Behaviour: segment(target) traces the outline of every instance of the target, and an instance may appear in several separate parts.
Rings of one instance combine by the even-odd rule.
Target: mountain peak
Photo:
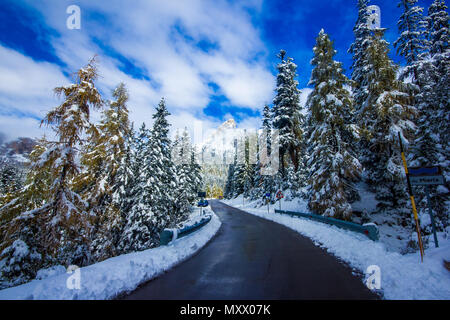
[[[235,120],[232,118],[229,119],[222,124],[219,128],[235,129],[237,125],[236,124]]]

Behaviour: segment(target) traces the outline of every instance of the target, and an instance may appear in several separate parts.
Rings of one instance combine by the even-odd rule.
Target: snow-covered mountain
[[[237,130],[237,126],[234,119],[229,119],[220,125],[217,129],[207,136],[201,144],[197,145],[197,150],[199,150],[198,158],[202,165],[202,170],[205,186],[211,187],[216,186],[223,189],[226,181],[228,170],[228,165],[233,161],[234,151],[234,141],[240,136],[240,130]]]
[[[21,137],[16,140],[0,144],[0,156],[19,163],[25,163],[29,162],[28,157],[33,148],[36,144],[36,141],[30,138]]]
[[[202,150],[203,153],[208,152],[221,152],[233,149],[233,142],[237,132],[237,127],[236,123],[234,119],[229,119],[223,123],[214,131],[198,146],[198,150]]]

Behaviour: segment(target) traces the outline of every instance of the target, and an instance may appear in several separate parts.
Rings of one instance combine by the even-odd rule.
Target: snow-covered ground
[[[189,235],[171,242],[169,245],[114,257],[92,265],[78,269],[80,273],[80,289],[68,289],[67,282],[69,282],[69,287],[73,287],[75,273],[67,274],[64,267],[54,268],[50,270],[42,270],[37,276],[42,280],[34,280],[25,284],[0,291],[0,300],[11,299],[37,299],[41,300],[48,299],[64,300],[81,299],[112,299],[121,294],[133,291],[138,285],[154,278],[190,257],[210,240],[220,228],[221,223],[218,217],[208,207],[204,212],[212,215],[211,221],[201,229]],[[193,215],[192,220],[199,219]]]
[[[347,263],[353,268],[366,275],[365,282],[369,274],[366,274],[367,268],[372,265],[379,266],[381,273],[381,292],[385,299],[450,299],[450,272],[443,266],[443,259],[450,261],[450,239],[440,238],[439,242],[440,248],[427,249],[425,253],[424,262],[420,263],[420,254],[416,253],[403,255],[397,252],[389,251],[384,243],[371,241],[364,235],[341,229],[314,221],[274,213],[274,204],[270,206],[269,211],[266,206],[255,208],[256,202],[243,201],[242,196],[232,200],[225,200],[224,203],[258,216],[286,226],[313,240],[315,244],[325,249],[329,252]],[[282,201],[282,209],[286,210],[308,212],[306,202],[297,199],[291,201]],[[278,202],[275,207],[279,209]]]

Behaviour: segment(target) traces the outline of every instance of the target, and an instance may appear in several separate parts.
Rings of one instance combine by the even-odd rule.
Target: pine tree
[[[260,198],[264,197],[265,193],[269,193],[273,194],[276,190],[275,180],[274,180],[276,172],[272,172],[271,167],[270,161],[272,153],[272,137],[271,133],[272,129],[272,123],[271,112],[270,107],[266,105],[263,110],[262,131],[260,146],[260,154],[259,159],[266,163],[259,168],[260,171],[264,170],[265,171],[260,173],[261,177],[261,187]]]
[[[65,101],[58,107],[48,113],[42,122],[48,125],[52,125],[56,132],[59,139],[58,143],[50,143],[50,147],[47,153],[51,164],[51,172],[55,180],[50,191],[52,195],[49,214],[57,223],[48,225],[49,237],[48,241],[54,243],[49,248],[62,264],[69,264],[86,265],[89,261],[88,245],[90,228],[86,211],[86,204],[80,195],[71,189],[71,181],[80,172],[80,168],[76,161],[77,155],[77,147],[83,144],[83,133],[93,126],[89,121],[90,109],[97,109],[103,105],[102,99],[94,84],[97,77],[97,69],[94,58],[86,66],[77,72],[77,82],[73,85],[55,88],[55,93],[65,96]]]
[[[449,30],[449,18],[447,10],[448,8],[446,5],[444,0],[435,0],[430,6],[428,10],[428,14],[427,21],[428,23],[427,27],[428,39],[431,45],[430,54],[433,56],[437,54],[444,54],[448,49],[450,39]]]
[[[190,173],[192,184],[193,195],[194,197],[193,202],[197,198],[197,194],[202,190],[203,190],[203,179],[201,171],[201,167],[198,162],[196,156],[196,152],[195,147],[192,147],[191,151],[190,164]]]
[[[351,79],[353,80],[356,85],[353,94],[355,103],[355,107],[358,111],[366,99],[368,90],[367,88],[369,84],[366,77],[367,67],[367,49],[371,42],[371,31],[368,26],[369,13],[368,8],[369,0],[358,0],[358,17],[355,25],[353,29],[355,40],[347,51],[352,54],[353,60],[351,67],[352,71]]]
[[[351,122],[352,104],[350,92],[343,86],[349,82],[343,73],[342,63],[334,61],[333,58],[336,52],[333,48],[333,44],[322,28],[317,38],[314,50],[314,56],[311,63],[314,67],[309,84],[314,86],[314,90],[310,95],[307,103],[310,108],[314,128],[309,142],[311,153],[308,165],[310,169],[309,178],[310,187],[309,196],[309,206],[313,212],[341,219],[350,219],[352,211],[347,196],[347,185],[361,174],[361,166],[352,147],[354,141],[358,139],[358,131]]]
[[[412,87],[396,79],[398,68],[388,57],[388,43],[382,39],[385,29],[377,29],[367,52],[369,65],[367,75],[370,85],[367,99],[364,103],[359,119],[360,126],[363,130],[365,139],[369,148],[364,151],[362,159],[363,165],[367,171],[366,179],[369,184],[376,192],[376,197],[379,202],[378,206],[382,209],[387,207],[392,208],[403,209],[409,214],[406,208],[408,197],[406,193],[404,176],[400,154],[398,138],[398,133],[400,133],[405,146],[408,146],[413,133],[414,125],[413,121],[417,110],[411,104]]]
[[[234,182],[234,196],[237,196],[241,194],[245,197],[249,197],[253,186],[254,180],[254,166],[250,153],[250,143],[256,143],[255,137],[249,134],[245,131],[243,135],[239,139],[237,143],[236,163],[233,180]]]
[[[12,193],[5,194],[2,199],[3,203],[2,207],[0,207],[0,225],[5,224],[25,211],[33,210],[42,207],[50,197],[51,177],[47,163],[41,160],[41,156],[46,152],[48,143],[44,135],[37,143],[30,154],[30,166],[26,176],[23,188]]]
[[[279,130],[280,144],[280,159],[282,176],[286,179],[285,169],[287,161],[288,156],[297,172],[298,166],[298,161],[301,148],[303,133],[301,129],[302,123],[302,115],[300,112],[299,98],[300,92],[297,88],[298,84],[296,71],[297,67],[292,58],[285,58],[286,52],[282,49],[278,56],[281,61],[276,68],[278,69],[276,95],[273,101],[274,105],[272,111],[273,112],[272,119],[273,128]]]
[[[440,132],[440,141],[447,156],[446,161],[449,161],[450,139],[450,129],[448,125],[450,118],[450,113],[448,112],[450,105],[450,52],[449,45],[450,39],[448,7],[446,5],[444,0],[435,0],[429,8],[427,20],[428,24],[427,34],[430,45],[430,55],[433,61],[434,66],[437,73],[437,81],[435,89],[435,102],[438,108],[438,117],[441,117],[441,121],[437,125],[436,130]]]
[[[36,203],[28,197],[12,200],[16,203],[24,201],[22,208],[27,211],[20,214],[18,219],[14,219],[2,227],[2,243],[0,248],[2,265],[1,272],[3,277],[7,278],[11,276],[18,277],[17,273],[21,273],[23,281],[32,278],[39,267],[56,264],[84,266],[90,262],[89,244],[91,227],[88,215],[86,211],[86,203],[79,194],[72,189],[72,181],[80,170],[77,160],[79,147],[83,144],[83,136],[85,132],[91,125],[89,121],[90,109],[98,109],[103,103],[101,97],[94,84],[97,77],[97,69],[93,58],[87,66],[79,70],[76,75],[76,82],[72,85],[54,88],[56,93],[65,98],[63,103],[48,113],[42,122],[52,127],[56,134],[57,141],[45,143],[45,151],[42,147],[32,166],[33,173],[29,175],[30,179],[44,176],[45,182],[51,181],[48,188],[43,189],[44,202],[39,208],[33,209]],[[20,261],[21,268],[13,267]]]
[[[234,154],[233,163],[229,164],[228,173],[227,179],[224,192],[224,198],[226,199],[230,199],[234,198],[236,193],[235,190],[235,179],[236,175],[235,171],[237,166],[237,150],[235,150]]]
[[[418,78],[416,82],[420,89],[416,97],[416,103],[419,113],[417,122],[416,139],[413,146],[414,158],[410,165],[419,166],[441,165],[447,180],[445,187],[429,186],[430,190],[432,207],[434,213],[437,230],[443,230],[449,225],[448,209],[450,205],[449,194],[449,173],[448,168],[450,149],[449,143],[450,131],[447,124],[450,120],[449,109],[449,77],[450,69],[449,65],[450,53],[448,46],[448,14],[444,1],[434,1],[428,10],[426,38],[428,51],[423,52],[417,65]],[[428,214],[428,205],[424,187],[415,187],[414,192],[417,199],[417,204],[419,215]],[[423,231],[426,235],[431,233],[431,227],[427,226]]]
[[[136,177],[133,162],[135,158],[134,147],[134,141],[135,139],[133,125],[126,137],[126,146],[125,153],[121,160],[117,173],[116,181],[113,190],[113,202],[119,207],[121,212],[122,220],[125,221],[128,213],[131,209],[133,204],[133,186],[135,185]]]
[[[173,223],[176,223],[179,219],[178,214],[184,215],[184,212],[177,211],[176,200],[174,197],[173,191],[176,187],[175,176],[175,166],[171,158],[171,146],[172,144],[169,137],[169,129],[170,125],[167,120],[167,118],[170,114],[167,109],[165,100],[163,97],[156,108],[156,112],[153,116],[154,122],[151,134],[151,139],[153,142],[153,146],[159,150],[160,154],[155,156],[157,157],[157,161],[155,161],[154,175],[161,183],[161,197],[158,201],[157,207],[159,212],[163,215],[161,228]]]
[[[87,161],[87,175],[93,175],[90,181],[94,181],[94,189],[89,194],[90,210],[97,219],[96,224],[96,237],[92,244],[95,259],[99,261],[117,254],[116,248],[124,223],[120,210],[120,203],[113,201],[113,195],[119,187],[117,179],[117,174],[126,151],[127,136],[130,134],[130,124],[128,118],[128,110],[126,104],[128,100],[128,93],[123,83],[121,82],[113,92],[114,101],[110,102],[110,107],[104,111],[102,119],[98,127],[98,135],[94,135],[91,141],[93,151],[87,155],[97,155],[101,157],[98,161],[94,158],[94,165],[92,168]],[[96,167],[99,163],[101,167]]]
[[[9,202],[16,194],[18,192],[22,189],[23,179],[21,170],[10,160],[6,158],[0,158],[0,208],[5,204]]]
[[[404,11],[398,23],[398,27],[400,36],[394,43],[394,45],[397,49],[397,53],[405,58],[408,65],[402,73],[403,78],[413,73],[414,80],[418,79],[417,65],[426,46],[425,31],[426,23],[423,17],[423,8],[419,6],[415,6],[418,0],[401,0],[397,7],[402,7]]]
[[[177,211],[180,212],[179,220],[185,218],[190,209],[190,205],[196,197],[194,188],[195,186],[194,178],[191,174],[191,161],[192,149],[189,136],[186,127],[181,138],[176,138],[172,151],[176,151],[177,152],[172,152],[175,165],[176,165],[177,186],[175,192],[174,191],[176,201]]]
[[[126,223],[119,241],[118,250],[124,253],[143,250],[156,246],[159,243],[156,237],[158,233],[158,222],[156,202],[160,196],[160,191],[161,183],[154,171],[156,157],[160,152],[151,140],[150,132],[143,123],[136,138],[135,145],[135,157],[132,163],[134,181],[134,185],[131,191],[133,196],[131,208],[126,217]]]

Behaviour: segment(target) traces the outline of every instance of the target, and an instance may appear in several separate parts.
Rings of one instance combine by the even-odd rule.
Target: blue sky
[[[139,125],[143,120],[151,125],[151,115],[154,107],[162,96],[166,97],[174,128],[192,127],[196,121],[201,121],[205,132],[231,117],[238,121],[240,127],[258,127],[260,111],[265,103],[271,104],[274,94],[277,58],[276,54],[284,48],[298,65],[299,87],[306,88],[311,70],[309,63],[317,34],[323,27],[335,42],[335,47],[338,52],[336,59],[343,62],[348,75],[352,57],[346,52],[353,40],[352,29],[357,18],[356,0],[259,0],[237,1],[169,0],[113,1],[81,0],[76,1],[54,0],[3,0],[0,15],[0,130],[12,138],[19,136],[38,136],[44,131],[37,124],[44,114],[59,103],[51,91],[53,87],[70,83],[72,73],[85,64],[94,54],[98,54],[101,77],[97,85],[105,96],[109,98],[112,88],[123,80],[130,90],[131,119]],[[397,20],[401,13],[396,0],[372,0],[371,4],[380,6],[382,14],[381,26],[388,28],[386,39],[392,43],[397,37]],[[81,8],[81,30],[66,29],[66,8],[74,3]],[[427,8],[433,0],[419,0],[419,5]],[[391,57],[398,63],[404,63],[392,50]],[[306,98],[308,90],[304,88],[302,98]]]

